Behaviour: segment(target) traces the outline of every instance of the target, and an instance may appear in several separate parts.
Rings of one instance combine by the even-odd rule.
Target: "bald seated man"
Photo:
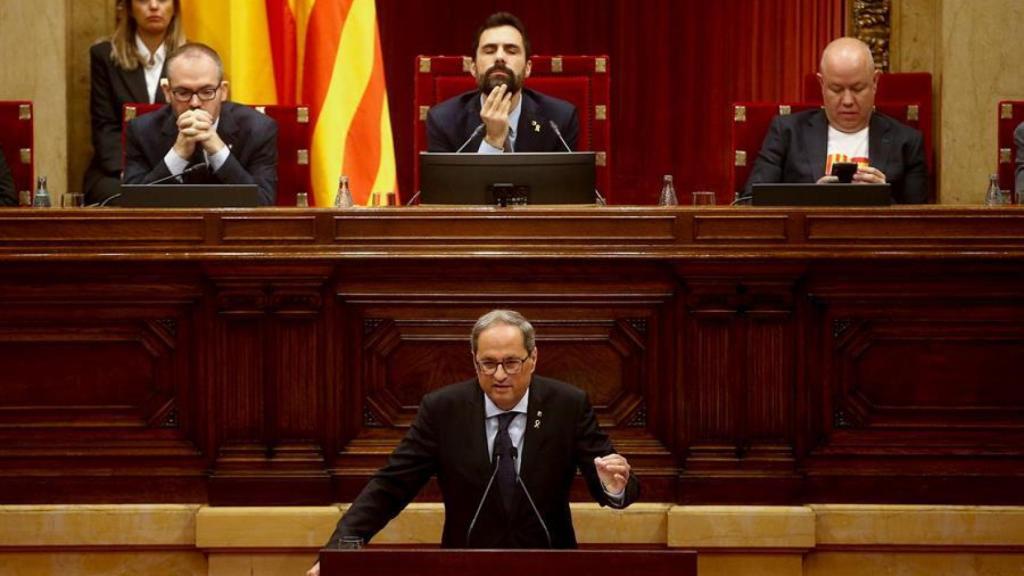
[[[843,37],[832,41],[823,52],[817,76],[821,85],[824,108],[774,117],[747,183],[745,192],[748,197],[754,183],[827,183],[839,181],[831,172],[832,163],[849,162],[859,164],[853,179],[853,183],[890,183],[893,202],[904,204],[918,204],[927,202],[927,176],[923,139],[920,132],[873,109],[880,75],[876,69],[869,47],[859,39]]]

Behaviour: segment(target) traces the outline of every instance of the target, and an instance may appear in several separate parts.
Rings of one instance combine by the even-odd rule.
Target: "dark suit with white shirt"
[[[745,188],[746,196],[750,195],[753,183],[814,183],[824,176],[828,145],[828,120],[824,110],[816,109],[787,115],[776,116],[772,122]],[[871,165],[885,174],[894,203],[915,204],[928,202],[928,187],[923,138],[920,132],[878,112],[873,112],[869,123],[868,154]]]
[[[387,465],[375,474],[344,515],[327,546],[332,547],[344,536],[358,536],[367,542],[414,498],[425,483],[436,474],[446,508],[442,544],[446,548],[548,548],[548,541],[523,490],[516,493],[514,506],[507,512],[495,485],[488,494],[468,542],[467,532],[493,471],[485,431],[485,397],[475,378],[440,389],[424,396],[412,427],[390,457]],[[639,495],[639,482],[631,474],[621,502],[615,505],[603,491],[593,459],[615,452],[607,435],[600,430],[586,394],[578,388],[562,382],[534,375],[531,380],[519,474],[550,532],[553,548],[573,548],[577,546],[569,505],[570,488],[579,468],[594,499],[602,505],[629,506]]]

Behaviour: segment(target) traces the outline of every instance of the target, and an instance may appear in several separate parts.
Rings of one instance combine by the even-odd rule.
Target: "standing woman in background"
[[[160,86],[166,55],[185,42],[180,15],[180,0],[118,0],[116,6],[117,25],[110,39],[95,44],[90,50],[91,72],[90,107],[94,156],[85,176],[84,185],[87,203],[98,203],[120,193],[123,154],[122,149],[122,108],[125,103],[136,102],[163,103],[165,99]]]

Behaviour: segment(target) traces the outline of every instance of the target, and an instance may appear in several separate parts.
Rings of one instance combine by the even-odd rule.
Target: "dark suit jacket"
[[[104,176],[120,178],[123,160],[122,149],[122,110],[125,103],[151,101],[147,90],[144,68],[140,67],[131,71],[120,68],[111,58],[112,45],[108,40],[92,46],[90,53],[91,80],[90,87],[90,110],[94,155],[85,177],[84,188],[88,194],[97,181]],[[162,103],[166,101],[162,90],[158,87],[155,92],[155,102]]]
[[[818,109],[774,117],[746,186],[746,194],[750,195],[752,183],[804,182],[812,183],[824,176],[828,140],[828,122],[824,110]],[[869,156],[871,165],[882,171],[890,184],[893,200],[898,203],[913,204],[927,202],[927,174],[922,136],[920,132],[876,111],[871,118],[869,126]]]
[[[0,206],[18,206],[18,197],[10,170],[5,159],[2,145],[0,145]]]
[[[572,149],[576,151],[579,128],[577,112],[572,103],[523,88],[522,107],[516,133],[515,152],[563,152],[565,148],[549,125],[549,120],[555,121],[563,137]],[[456,152],[481,123],[480,114],[481,108],[480,91],[471,91],[449,99],[431,108],[427,118],[428,152]],[[462,149],[468,153],[476,153],[485,135],[483,130]]]
[[[258,184],[261,205],[274,205],[276,197],[277,175],[277,126],[274,120],[246,106],[226,102],[222,104],[217,132],[230,149],[230,155],[224,165],[215,174],[202,170],[185,178],[187,183]],[[169,105],[131,121],[127,130],[127,162],[123,181],[128,184],[142,184],[171,176],[163,158],[172,147],[177,137],[176,117]],[[204,159],[199,146],[190,164],[200,163]]]
[[[491,488],[468,543],[466,533],[492,473],[485,434],[483,393],[475,379],[444,387],[425,396],[410,430],[390,457],[387,465],[376,473],[342,518],[328,546],[338,542],[342,536],[360,536],[367,542],[409,503],[431,476],[436,474],[445,504],[445,522],[441,546],[449,548],[547,548],[548,544],[540,524],[522,491],[511,514],[506,513],[496,487]],[[615,452],[610,440],[599,428],[585,393],[572,385],[534,375],[531,384],[520,474],[551,534],[554,548],[574,548],[576,543],[569,507],[569,490],[579,467],[594,499],[602,505],[610,504],[600,485],[593,459]],[[632,474],[625,495],[624,506],[633,502],[639,494],[639,484]]]
[[[1017,202],[1022,203],[1021,197],[1024,195],[1024,121],[1015,128],[1014,137],[1016,147],[1015,170],[1015,189],[1017,196]]]

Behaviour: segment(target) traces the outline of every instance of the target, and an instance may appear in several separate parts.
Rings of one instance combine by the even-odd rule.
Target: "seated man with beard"
[[[478,31],[473,44],[473,66],[470,72],[477,82],[478,90],[465,93],[445,101],[431,108],[427,117],[428,150],[432,152],[454,152],[461,151],[498,154],[505,152],[564,152],[564,147],[550,125],[553,120],[570,147],[576,149],[579,127],[576,109],[571,103],[524,88],[525,81],[530,75],[530,43],[522,22],[511,13],[499,12],[488,17]]]

